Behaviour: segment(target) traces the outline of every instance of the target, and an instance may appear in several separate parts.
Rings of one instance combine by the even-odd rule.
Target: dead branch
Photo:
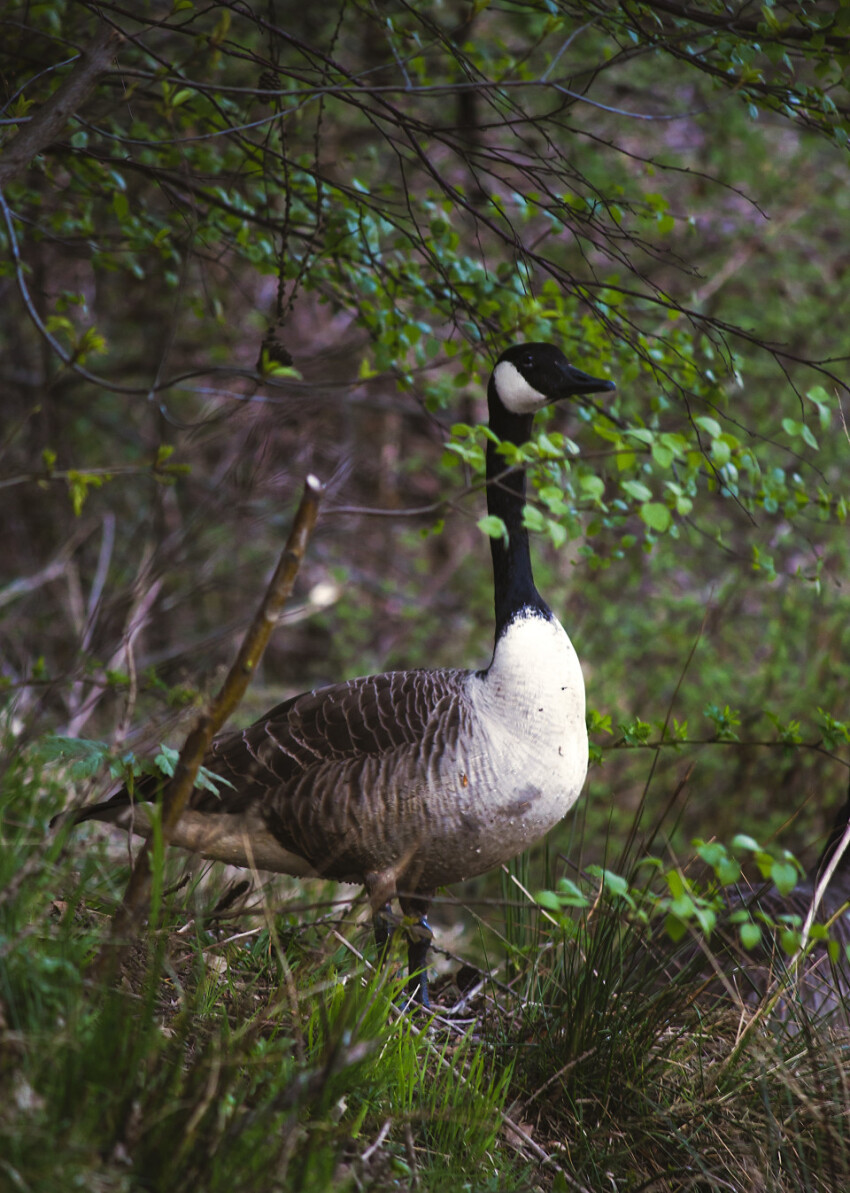
[[[191,795],[199,768],[215,734],[219,731],[238,706],[256,669],[283,607],[289,597],[317,520],[323,487],[314,476],[308,476],[289,537],[263,599],[246,633],[236,658],[219,692],[199,715],[182,748],[173,775],[163,791],[162,840],[167,843]],[[151,842],[146,842],[140,851],[128,882],[124,897],[113,919],[110,936],[93,963],[92,972],[101,972],[108,961],[114,964],[118,954],[116,949],[136,928],[148,904],[151,884]]]

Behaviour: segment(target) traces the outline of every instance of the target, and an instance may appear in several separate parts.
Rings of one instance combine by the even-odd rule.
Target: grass
[[[38,1193],[59,1189],[180,1191],[355,1190],[742,1190],[834,1190],[850,1184],[850,1032],[797,1015],[793,1033],[767,1018],[741,1039],[752,1009],[701,997],[705,967],[693,949],[663,973],[642,926],[631,926],[615,902],[601,900],[555,924],[534,906],[523,861],[505,879],[502,923],[485,907],[487,975],[478,979],[483,954],[470,937],[465,967],[453,963],[435,985],[441,1011],[432,1019],[400,1013],[401,978],[369,970],[370,940],[362,915],[340,906],[288,909],[275,891],[248,895],[215,869],[179,882],[183,855],[169,857],[154,928],[130,950],[119,980],[94,980],[86,969],[104,937],[126,873],[126,851],[107,846],[97,832],[78,831],[63,842],[46,824],[67,798],[54,773],[31,755],[10,760],[4,777],[0,847],[0,1188]]]

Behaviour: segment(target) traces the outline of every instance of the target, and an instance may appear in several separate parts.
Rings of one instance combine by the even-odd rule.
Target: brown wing
[[[415,848],[418,836],[427,831],[428,803],[423,797],[410,806],[409,791],[427,789],[431,765],[443,751],[454,748],[461,730],[465,705],[462,694],[469,672],[422,670],[384,673],[318,689],[283,702],[246,729],[225,734],[214,742],[203,766],[226,781],[214,792],[196,786],[189,808],[210,818],[209,832],[214,834],[216,814],[240,817],[264,827],[278,843],[329,876],[358,882],[369,869],[384,867],[396,852]],[[131,800],[124,789],[107,802],[79,810],[73,819],[118,819]],[[136,784],[133,797],[135,801],[156,799],[160,781],[147,777]]]
[[[413,810],[404,804],[410,782],[423,783],[434,754],[455,744],[461,726],[463,702],[460,698],[468,672],[425,670],[387,673],[358,679],[307,693],[282,703],[246,729],[216,740],[204,766],[230,783],[217,793],[196,789],[190,802],[193,809],[210,814],[255,812],[275,839],[286,849],[308,859],[322,874],[361,881],[366,870],[385,866],[390,855],[423,830],[417,820],[428,812],[419,802]]]
[[[196,788],[191,805],[196,810],[238,812],[270,791],[290,787],[309,771],[324,764],[386,755],[403,746],[421,742],[437,711],[445,707],[446,698],[459,695],[466,671],[396,671],[360,678],[299,695],[275,707],[249,727],[217,738],[203,765],[232,784],[233,788],[223,786],[217,794]]]

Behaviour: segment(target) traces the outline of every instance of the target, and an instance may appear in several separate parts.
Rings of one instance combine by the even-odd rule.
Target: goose
[[[426,965],[432,934],[426,916],[436,889],[486,872],[520,853],[561,820],[578,798],[586,776],[588,756],[583,675],[571,640],[535,587],[523,514],[527,486],[522,468],[507,469],[497,442],[519,445],[528,442],[537,411],[571,397],[614,390],[615,384],[580,371],[553,344],[534,342],[511,346],[499,356],[488,382],[489,425],[495,437],[486,449],[487,510],[504,522],[505,535],[491,538],[495,607],[495,643],[491,661],[484,670],[428,669],[386,672],[323,687],[284,701],[245,729],[215,739],[203,766],[227,781],[216,794],[196,787],[170,843],[222,862],[301,877],[321,877],[366,887],[380,960],[385,960],[391,933],[390,901],[397,898],[408,929],[408,997],[428,1008]],[[155,800],[160,783],[145,778],[104,802],[64,814],[75,823],[96,818],[145,837],[152,832],[144,802]]]

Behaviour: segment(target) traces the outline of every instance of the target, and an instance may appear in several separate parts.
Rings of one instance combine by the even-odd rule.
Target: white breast
[[[520,762],[530,783],[536,775],[544,788],[568,786],[569,792],[564,813],[577,797],[587,770],[587,744],[584,682],[577,655],[564,629],[556,619],[533,613],[515,619],[498,641],[491,666],[483,677],[476,677],[480,686],[473,696],[483,718],[491,725],[491,733]]]
[[[477,826],[468,850],[475,855],[467,874],[479,873],[527,848],[562,818],[578,798],[586,776],[588,759],[584,682],[576,653],[562,626],[554,619],[532,614],[516,619],[499,639],[489,670],[470,676],[468,693],[476,728],[467,745],[473,748],[465,759],[469,785],[456,793],[458,805]]]

